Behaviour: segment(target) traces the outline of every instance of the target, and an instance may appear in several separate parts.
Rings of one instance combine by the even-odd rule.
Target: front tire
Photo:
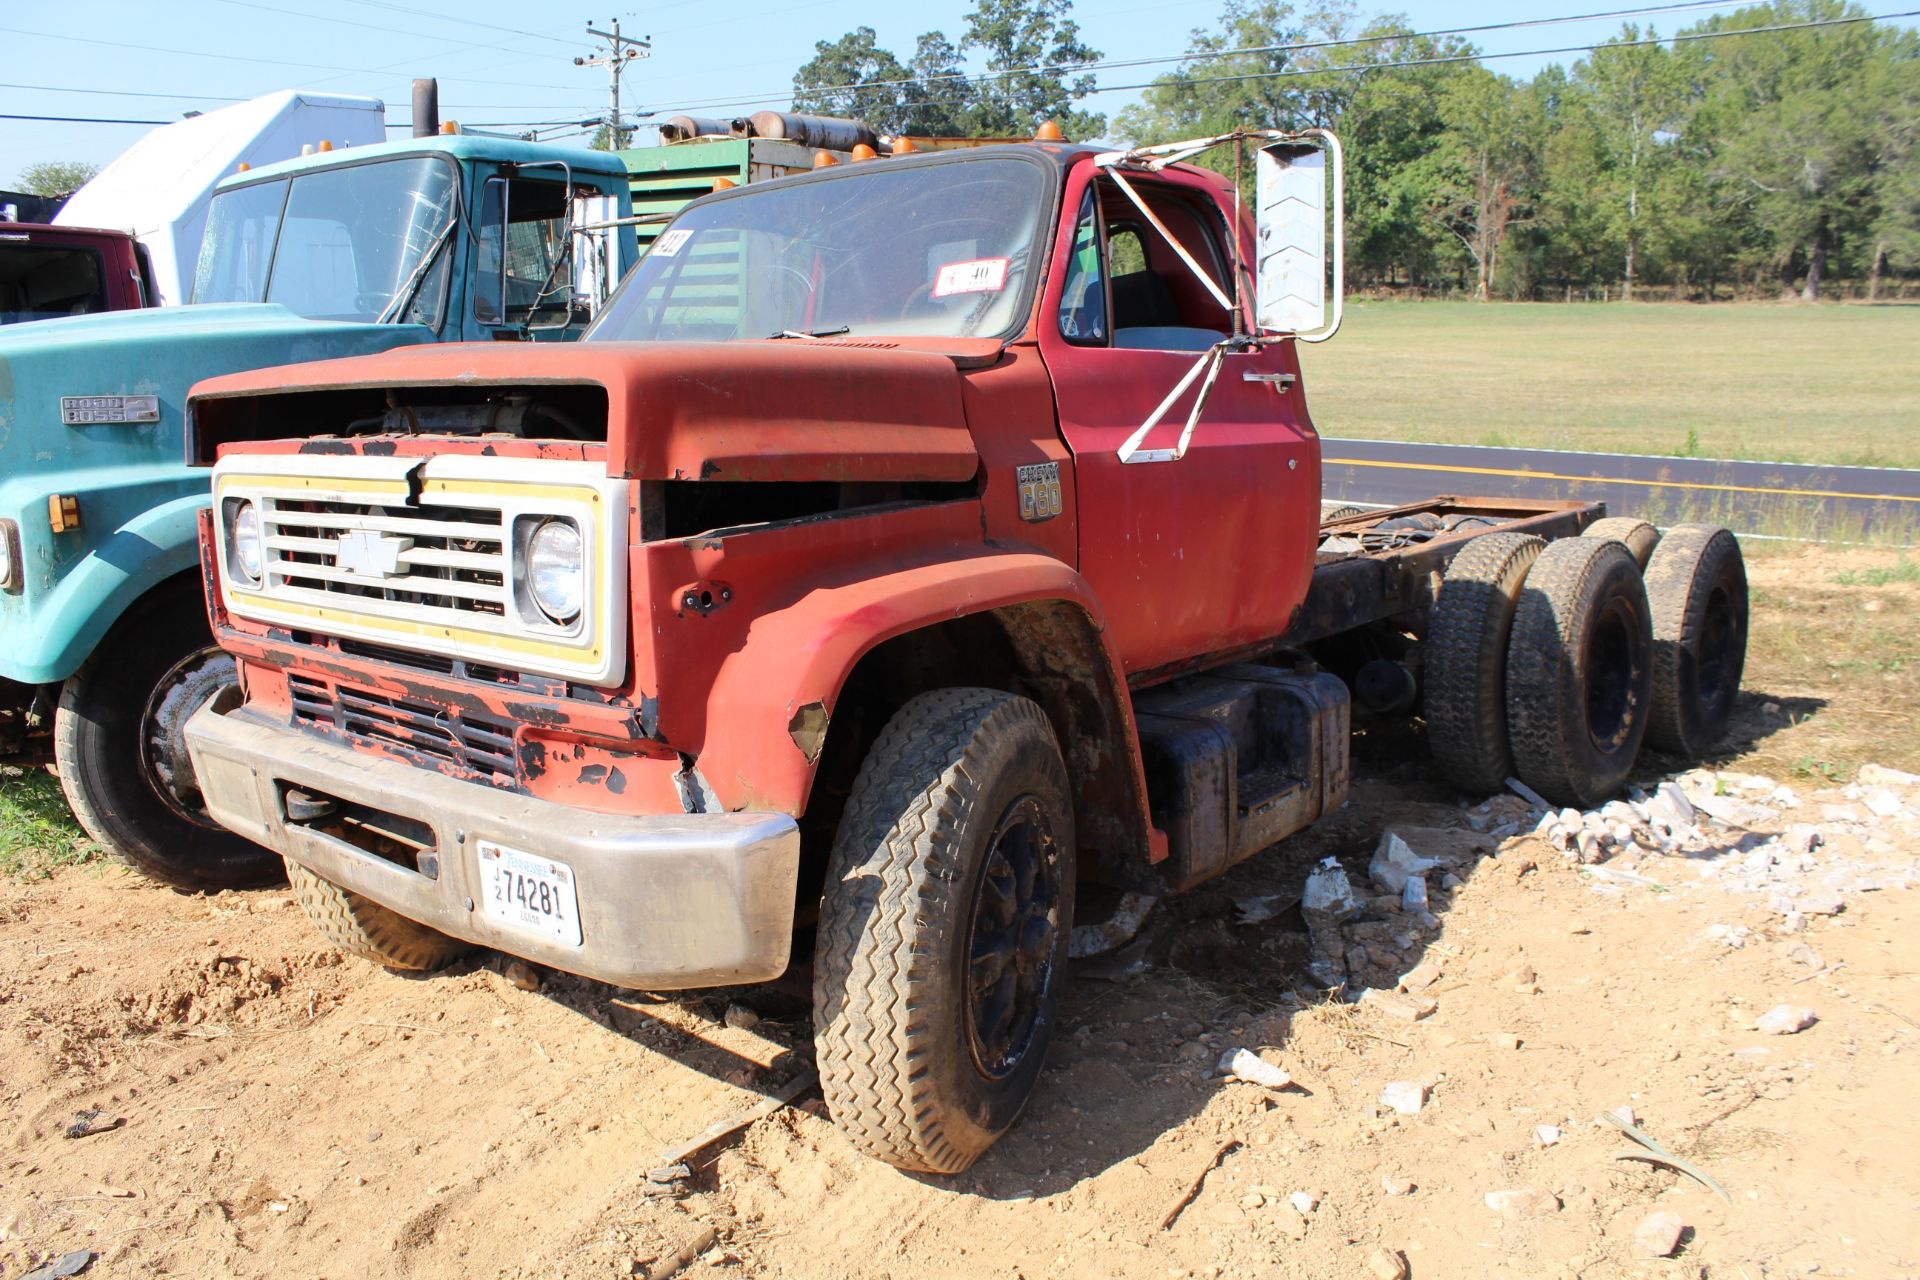
[[[322,877],[291,860],[285,864],[288,879],[297,901],[316,929],[339,950],[397,971],[424,972],[444,967],[473,949],[470,945],[418,923]]]
[[[186,590],[166,590],[140,603],[120,620],[81,670],[63,685],[55,722],[55,751],[61,782],[70,807],[88,834],[148,877],[193,892],[253,888],[280,883],[285,873],[279,856],[221,827],[205,811],[180,730],[195,711],[236,682],[232,659],[213,643],[202,609]]]
[[[966,1169],[1012,1125],[1034,1087],[1049,1044],[1066,971],[1074,886],[1074,826],[1065,767],[1049,721],[1036,703],[995,689],[955,688],[918,695],[893,716],[868,754],[853,788],[830,858],[815,962],[814,1001],[816,1053],[823,1091],[835,1122],[861,1151],[902,1169],[952,1175]]]

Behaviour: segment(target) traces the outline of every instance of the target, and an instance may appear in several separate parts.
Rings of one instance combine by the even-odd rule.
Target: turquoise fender
[[[0,677],[28,684],[48,684],[63,681],[77,670],[129,607],[164,581],[197,568],[197,518],[210,500],[204,492],[196,492],[144,509],[95,545],[59,578],[48,593],[32,598],[24,626],[10,629],[12,643],[0,661]],[[203,473],[192,477],[204,486],[208,477]],[[177,468],[172,479],[177,487],[180,481]]]

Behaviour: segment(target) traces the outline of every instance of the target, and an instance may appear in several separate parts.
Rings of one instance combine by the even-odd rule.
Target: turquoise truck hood
[[[369,353],[433,340],[425,327],[309,320],[275,304],[216,304],[61,318],[11,328],[0,334],[0,474],[10,483],[25,472],[148,463],[180,463],[184,457],[183,415],[187,391],[197,381],[215,375],[303,361]],[[157,395],[160,414],[158,422],[67,427],[60,422],[62,396]]]
[[[185,466],[184,413],[188,390],[201,379],[223,374],[363,354],[435,340],[425,326],[312,320],[271,304],[214,304],[63,318],[10,327],[0,334],[0,518],[18,522],[24,591],[0,593],[0,677],[31,682],[62,678],[91,644],[102,593],[118,596],[151,586],[150,579],[192,568],[191,507],[206,500],[208,476]],[[159,404],[157,422],[62,424],[62,397],[154,396]],[[82,522],[80,528],[54,535],[48,521],[48,496],[76,496]]]

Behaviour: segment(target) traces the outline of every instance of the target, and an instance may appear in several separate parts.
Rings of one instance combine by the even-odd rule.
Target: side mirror
[[[1340,325],[1344,302],[1343,157],[1337,137],[1327,130],[1307,130],[1259,148],[1256,160],[1257,268],[1256,275],[1256,319],[1261,329],[1294,334],[1302,341],[1317,342],[1331,338]],[[1331,262],[1328,255],[1329,220],[1331,224]]]

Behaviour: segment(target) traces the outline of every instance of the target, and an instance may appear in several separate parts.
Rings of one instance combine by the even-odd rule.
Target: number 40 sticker
[[[999,257],[979,259],[946,264],[940,267],[931,296],[935,298],[964,294],[1003,291],[1006,285],[1010,259]]]

